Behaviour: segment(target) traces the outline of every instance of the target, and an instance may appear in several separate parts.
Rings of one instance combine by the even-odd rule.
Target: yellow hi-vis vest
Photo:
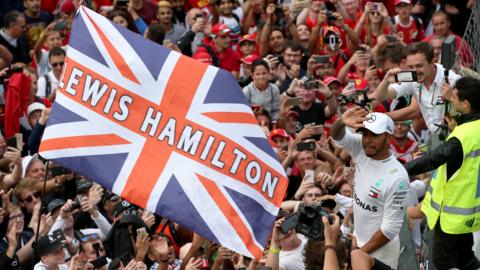
[[[463,161],[461,166],[447,182],[447,164],[443,164],[433,173],[431,182],[424,199],[421,210],[426,215],[429,228],[433,229],[438,219],[443,232],[451,234],[460,234],[472,232],[480,230],[480,176],[479,172],[480,168],[480,119],[457,126],[447,139],[455,137],[461,142],[463,153]]]

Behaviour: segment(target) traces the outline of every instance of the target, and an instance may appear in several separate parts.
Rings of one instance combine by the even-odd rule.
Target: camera
[[[297,150],[301,152],[306,150],[311,151],[315,150],[316,147],[315,142],[316,141],[310,141],[306,142],[302,142],[298,143],[297,148]]]
[[[368,88],[366,89],[361,90],[357,90],[356,89],[355,94],[347,95],[341,95],[338,97],[338,101],[340,105],[348,105],[355,104],[361,107],[367,107],[367,106],[370,102],[374,100],[375,99],[369,99],[368,96],[367,91],[368,93]]]
[[[335,21],[337,18],[333,15],[333,11],[329,10],[326,11],[326,16],[328,21]]]
[[[280,228],[283,234],[287,234],[290,230],[295,228],[296,232],[302,234],[311,239],[320,241],[324,240],[324,225],[322,219],[323,216],[325,216],[329,219],[329,223],[333,225],[333,220],[327,211],[323,208],[321,203],[314,203],[316,204],[308,205],[300,204],[299,209],[297,213],[287,218],[282,224]]]
[[[314,80],[309,79],[305,80],[303,84],[305,89],[307,90],[311,90],[320,88],[320,84],[319,81],[315,80]]]

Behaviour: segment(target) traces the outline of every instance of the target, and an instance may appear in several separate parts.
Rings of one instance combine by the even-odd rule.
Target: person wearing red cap
[[[215,24],[212,28],[211,32],[212,40],[211,45],[205,45],[198,47],[196,53],[201,52],[206,52],[210,54],[212,58],[213,62],[215,66],[219,67],[231,72],[237,79],[239,75],[240,65],[240,58],[237,52],[234,51],[230,46],[230,38],[229,34],[231,31],[227,25],[223,24]]]
[[[238,47],[237,47],[242,57],[246,57],[255,53],[256,49],[256,47],[255,34],[247,34],[243,36],[242,36],[239,41],[238,43]]]
[[[252,64],[257,60],[261,58],[258,55],[252,54],[245,57],[241,58],[241,63],[240,76],[239,83],[241,87],[245,87],[246,86],[252,82]]]
[[[397,14],[393,18],[397,32],[400,36],[403,36],[403,43],[407,44],[420,41],[424,38],[424,28],[423,23],[419,18],[414,15],[411,15],[412,5],[411,0],[395,0],[395,10]]]

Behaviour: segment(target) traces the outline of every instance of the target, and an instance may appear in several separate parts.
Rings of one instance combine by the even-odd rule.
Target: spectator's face
[[[324,2],[319,0],[313,0],[311,6],[311,10],[315,12],[318,12],[324,8],[325,6]]]
[[[26,29],[26,22],[24,16],[20,16],[16,19],[18,20],[10,27],[11,31],[11,34],[13,38],[18,38],[22,36],[25,33]]]
[[[425,82],[426,78],[428,78],[434,72],[435,72],[434,64],[427,61],[426,56],[422,53],[416,53],[418,54],[409,55],[408,54],[406,63],[408,69],[416,71],[418,76],[418,82],[421,83]]]
[[[374,11],[369,13],[369,20],[373,23],[377,24],[381,22],[382,21],[382,17],[379,11]]]
[[[300,64],[302,56],[302,54],[300,50],[296,51],[293,51],[289,48],[287,48],[284,52],[284,63],[290,66],[295,64],[298,65]]]
[[[301,151],[297,156],[297,163],[299,168],[302,173],[306,170],[311,170],[315,168],[315,158],[313,152],[309,151]]]
[[[60,34],[58,31],[53,31],[49,33],[47,38],[46,40],[46,44],[47,48],[51,49],[55,47],[58,47],[62,45],[61,40],[62,42]]]
[[[340,84],[337,82],[333,82],[329,84],[328,87],[332,93],[333,95],[338,96],[340,95],[341,91]]]
[[[219,5],[219,9],[221,14],[224,15],[228,15],[232,14],[233,7],[233,3],[229,0],[222,0]]]
[[[55,76],[58,78],[60,77],[63,68],[65,57],[65,55],[52,55],[49,59],[50,64],[52,68],[52,70]]]
[[[316,98],[315,95],[315,89],[304,89],[303,91],[299,91],[299,95],[296,95],[303,98],[303,103],[308,104],[314,102]]]
[[[386,133],[378,135],[369,131],[365,131],[362,135],[362,144],[365,154],[369,157],[374,157],[378,155],[376,154],[382,153],[388,145],[387,135]]]
[[[380,83],[381,81],[380,77],[375,74],[368,80],[368,87],[369,85],[368,93],[370,93],[374,92],[374,91]]]
[[[397,122],[396,124],[395,122],[394,134],[393,134],[396,139],[402,139],[406,138],[410,129],[410,126],[401,122]]]
[[[98,243],[100,247],[99,246],[99,250],[100,256],[105,256],[106,254],[104,247],[101,241],[95,240],[97,241],[91,241],[83,242],[82,244],[84,249],[84,253],[88,261],[89,260],[93,260],[97,258],[96,250],[93,247],[94,244]]]
[[[396,6],[395,5],[395,10],[397,14],[398,14],[400,18],[406,18],[410,16],[412,6],[410,4],[402,3],[401,3]]]
[[[263,65],[259,65],[258,67],[257,65],[253,71],[252,76],[254,82],[256,86],[261,87],[265,87],[268,85],[269,75],[269,70],[265,67]]]
[[[163,237],[165,236],[154,235],[154,236],[150,244],[149,257],[158,262],[163,259],[165,259],[161,256],[162,242],[166,240],[168,245],[168,263],[173,263],[175,260],[175,251],[171,242],[169,238]]]
[[[309,28],[305,25],[303,24],[301,24],[297,26],[297,31],[301,42],[302,41],[308,41],[310,37],[310,32]]]
[[[33,111],[28,117],[28,120],[31,127],[33,128],[36,124],[41,115],[41,110],[35,110],[37,111]]]
[[[355,67],[362,71],[365,71],[368,67],[369,62],[372,56],[370,53],[366,53],[362,56],[364,57],[359,57],[357,63],[356,62]]]
[[[434,56],[432,61],[435,63],[439,63],[442,49],[442,47],[444,40],[442,39],[436,38],[431,40],[430,45],[433,49],[434,53]]]
[[[170,2],[174,10],[178,12],[184,11],[184,9],[185,1],[183,0],[171,0]]]
[[[30,73],[28,72],[27,74],[30,78],[31,79],[31,83],[30,96],[33,97],[36,95],[38,87],[37,85],[38,77],[36,73]]]
[[[344,0],[342,1],[345,9],[348,14],[349,15],[353,17],[354,15],[355,13],[356,15],[359,9],[358,2],[357,0]]]
[[[24,0],[24,3],[25,9],[34,14],[38,14],[40,11],[40,0]]]
[[[441,14],[438,15],[433,17],[432,20],[433,27],[434,33],[435,34],[439,36],[446,36],[450,30],[450,23],[445,15]]]
[[[285,124],[285,129],[287,133],[291,135],[295,134],[296,130],[297,120],[294,116],[289,116]]]
[[[43,263],[49,266],[57,266],[64,263],[65,261],[64,257],[65,255],[63,248],[64,247],[59,247],[58,249],[46,255],[42,256],[41,260],[42,260]]]
[[[270,46],[273,52],[278,53],[279,53],[282,51],[285,40],[283,34],[279,31],[273,31],[270,36]]]
[[[63,228],[68,229],[69,229],[73,228],[74,224],[74,220],[73,216],[70,211],[70,214],[67,215],[64,221],[65,221],[65,227]]]
[[[26,209],[28,213],[33,213],[34,207],[36,203],[40,200],[40,196],[41,196],[39,192],[36,192],[32,190],[26,190],[20,194],[19,202],[20,206],[21,206]]]
[[[43,180],[45,176],[45,166],[42,161],[38,160],[32,161],[32,164],[31,164],[27,173],[27,176],[40,180]]]
[[[9,229],[11,226],[15,226],[15,231],[16,229],[17,234],[21,234],[19,233],[23,232],[24,224],[24,216],[20,209],[16,209],[16,210],[9,214]]]
[[[246,56],[254,53],[255,49],[255,43],[254,43],[250,41],[245,41],[241,43],[240,47],[240,51]]]
[[[122,16],[116,16],[111,20],[116,23],[121,25],[122,26],[126,28],[128,27],[128,21]]]
[[[352,188],[350,184],[346,183],[344,183],[340,188],[339,192],[340,192],[341,195],[348,197],[352,197]]]
[[[322,195],[322,191],[320,188],[316,187],[311,187],[313,188],[308,189],[304,195],[303,200],[306,205],[310,205],[316,202],[319,202]]]
[[[272,139],[272,141],[276,144],[277,148],[278,146],[279,148],[288,144],[288,138],[287,138],[280,136],[274,136]]]
[[[226,36],[217,36],[214,38],[215,46],[218,48],[216,49],[225,50],[229,48],[230,48],[230,42],[231,40],[229,35],[224,35]]]
[[[162,8],[158,8],[157,13],[157,19],[158,19],[160,23],[167,25],[171,24],[172,22],[172,15],[173,17],[172,9],[164,7],[160,7]]]
[[[332,63],[320,63],[322,64],[318,64],[318,68],[315,71],[315,75],[320,78],[322,78],[325,76],[329,76],[327,75],[333,76],[335,71]]]

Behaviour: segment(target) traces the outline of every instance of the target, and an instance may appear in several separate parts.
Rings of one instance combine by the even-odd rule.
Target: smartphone
[[[146,235],[147,233],[146,228],[144,227],[140,227],[142,228],[138,228],[137,231],[137,235]]]
[[[50,169],[52,177],[63,175],[70,173],[71,172],[67,169],[61,166],[55,166]]]
[[[311,126],[314,130],[314,135],[319,135],[323,134],[324,129],[323,125],[314,125],[316,126]]]
[[[58,229],[52,232],[52,236],[56,239],[61,241],[66,240],[65,236],[62,230],[63,229]]]
[[[300,105],[303,101],[303,97],[294,97],[290,98],[287,98],[286,105],[287,106],[296,106]]]
[[[313,58],[316,64],[317,63],[321,64],[330,63],[330,56],[326,55],[317,55],[313,56]]]
[[[312,170],[305,170],[305,181],[308,183],[314,183],[314,176],[315,172]]]
[[[414,82],[418,81],[417,72],[415,71],[403,71],[396,74],[395,75],[395,81],[398,82]]]
[[[311,151],[315,150],[315,141],[311,141],[307,142],[302,142],[298,143],[297,148],[298,151],[303,151],[307,150]]]
[[[11,147],[19,149],[17,147],[17,138],[15,137],[9,137],[11,138],[7,138],[7,147]]]
[[[393,35],[385,35],[386,40],[390,43],[391,42],[397,42],[397,37]]]
[[[282,224],[280,225],[280,229],[283,234],[288,234],[288,232],[296,227],[298,223],[298,219],[299,217],[298,213],[296,213],[286,218]]]
[[[106,256],[101,256],[91,261],[90,262],[94,268],[94,269],[98,269],[103,267],[104,266],[108,264],[108,262]]]
[[[284,59],[283,56],[279,56],[278,55],[277,60],[279,64],[283,64],[284,63]]]

